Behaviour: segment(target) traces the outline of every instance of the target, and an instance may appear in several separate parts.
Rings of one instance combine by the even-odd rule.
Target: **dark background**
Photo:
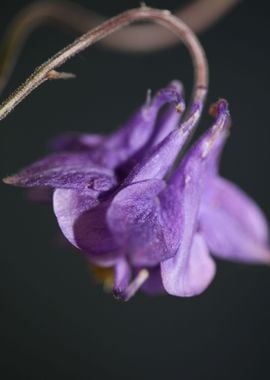
[[[203,295],[188,300],[168,296],[152,298],[139,294],[128,303],[120,303],[102,291],[101,286],[95,284],[82,257],[71,249],[60,249],[54,240],[57,225],[50,206],[30,204],[26,199],[24,191],[1,184],[1,214],[0,313],[1,379],[102,379],[239,379],[269,379],[270,305],[270,268],[219,262],[216,279]],[[44,85],[21,104],[0,126],[0,176],[5,176],[41,156],[48,139],[65,130],[108,132],[117,127],[144,98],[146,89],[150,87],[156,90],[175,77],[181,79],[190,92],[192,85],[192,67],[186,50],[183,46],[149,55],[129,55],[114,53],[93,47],[84,52],[65,65],[64,70],[75,72],[78,76],[75,81],[57,82]],[[270,65],[268,1],[245,1],[200,37],[208,56],[210,67],[210,89],[208,103],[224,96],[230,102],[234,126],[222,163],[222,173],[238,184],[255,198],[270,219],[269,139],[270,135],[269,111]],[[34,33],[28,41],[5,95],[29,75],[35,67],[74,38],[56,29],[43,27]],[[85,1],[78,2],[109,16],[139,4],[134,1]],[[0,32],[2,33],[14,15],[27,1],[3,0],[0,6]],[[181,1],[149,1],[148,5],[174,9]],[[209,119],[204,117],[201,130],[208,125]]]

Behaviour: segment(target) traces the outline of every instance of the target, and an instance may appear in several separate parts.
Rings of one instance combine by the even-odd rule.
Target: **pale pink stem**
[[[94,29],[88,32],[63,49],[35,70],[35,72],[0,106],[0,120],[7,116],[18,104],[36,88],[44,82],[50,79],[67,78],[69,74],[63,73],[58,73],[55,69],[77,54],[91,45],[123,27],[133,22],[141,20],[149,20],[161,25],[175,34],[187,47],[191,54],[194,66],[195,74],[195,83],[193,97],[196,101],[203,102],[207,92],[208,84],[208,68],[206,58],[203,50],[197,38],[192,31],[186,24],[176,17],[171,15],[169,11],[165,11],[153,9],[144,6],[137,9],[127,11],[105,22]]]
[[[29,5],[18,14],[10,25],[4,37],[3,43],[0,54],[0,94],[8,81],[13,70],[18,56],[24,43],[28,36],[33,30],[41,25],[49,22],[57,24],[73,30],[79,33],[84,33],[105,21],[105,18],[77,4],[66,1],[56,2],[39,1]],[[146,24],[148,25],[133,25],[124,31],[121,30],[103,40],[101,43],[108,48],[123,51],[136,53],[147,53],[179,43],[179,39],[177,37],[156,25]],[[210,26],[241,0],[200,0],[194,1],[182,8],[175,11],[175,15],[188,25],[195,32],[199,32]]]

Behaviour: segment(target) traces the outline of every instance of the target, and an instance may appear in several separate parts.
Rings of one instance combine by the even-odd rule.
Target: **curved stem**
[[[0,94],[7,83],[14,68],[18,56],[24,43],[31,32],[42,24],[49,22],[56,23],[80,33],[84,33],[100,24],[105,20],[102,16],[79,5],[68,1],[53,2],[49,1],[39,1],[26,7],[18,14],[10,25],[4,37],[3,44],[0,50]],[[147,53],[174,45],[179,42],[178,38],[172,34],[165,31],[157,26],[158,25],[134,25],[124,31],[119,31],[103,40],[102,43],[105,47],[116,50],[136,53]],[[241,0],[201,0],[199,1],[194,1],[182,8],[175,11],[175,15],[188,25],[195,32],[199,32],[210,26]]]
[[[206,58],[203,50],[197,38],[188,26],[176,17],[171,15],[169,11],[165,11],[153,9],[144,6],[140,8],[127,11],[105,22],[99,26],[83,35],[65,48],[56,54],[50,59],[36,69],[34,73],[0,106],[0,121],[4,118],[27,96],[36,88],[49,79],[55,79],[64,77],[61,73],[57,73],[55,69],[62,65],[69,59],[96,42],[107,36],[113,32],[135,21],[142,20],[149,20],[154,22],[163,26],[178,36],[182,40],[189,50],[191,54],[195,70],[195,83],[193,97],[198,101],[203,102],[207,92],[208,82],[208,71]]]
[[[138,25],[132,26],[126,30],[117,32],[114,36],[111,36],[103,41],[103,45],[111,49],[133,53],[140,53],[151,52],[167,48],[175,45],[180,42],[177,37],[167,32],[155,25],[149,25]],[[193,0],[184,7],[176,10],[172,13],[184,22],[196,33],[198,33],[208,28],[216,22],[242,0]]]

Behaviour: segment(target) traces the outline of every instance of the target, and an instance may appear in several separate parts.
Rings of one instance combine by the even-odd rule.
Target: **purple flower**
[[[209,252],[221,258],[252,263],[270,263],[267,222],[257,205],[235,185],[220,177],[218,173],[219,159],[229,131],[230,117],[226,100],[221,100],[214,106],[215,122],[179,161],[179,155],[182,151],[202,112],[202,104],[195,101],[188,119],[181,123],[181,118],[184,108],[181,85],[175,81],[150,100],[137,111],[128,123],[109,137],[85,134],[68,134],[57,139],[50,145],[55,152],[11,177],[5,179],[6,183],[26,187],[36,187],[39,191],[52,193],[53,208],[61,230],[70,243],[81,250],[95,266],[114,269],[113,293],[118,297],[127,300],[141,287],[150,294],[164,292],[179,296],[191,296],[199,294],[205,290],[215,275],[215,263]]]

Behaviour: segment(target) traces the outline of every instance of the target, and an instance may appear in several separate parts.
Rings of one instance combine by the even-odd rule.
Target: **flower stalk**
[[[97,27],[78,38],[72,43],[60,51],[36,69],[32,75],[6,100],[0,105],[0,120],[4,119],[15,107],[35,89],[45,82],[50,79],[58,79],[69,77],[69,75],[55,75],[58,68],[71,58],[93,44],[125,26],[136,21],[145,20],[149,20],[163,26],[175,34],[187,47],[191,54],[195,73],[195,83],[193,93],[193,100],[203,102],[207,93],[208,83],[208,67],[204,52],[197,38],[188,26],[168,11],[154,9],[144,6],[124,12],[106,21]],[[186,117],[190,116],[187,113]]]
[[[47,23],[54,24],[81,34],[84,33],[105,21],[104,17],[71,1],[50,1],[43,0],[32,3],[21,10],[10,24],[4,37],[2,46],[0,49],[0,94],[9,79],[14,68],[17,58],[24,43],[30,33],[38,27]],[[110,49],[132,53],[147,53],[169,47],[179,43],[179,39],[172,34],[167,33],[156,25],[150,24],[144,25],[133,25],[124,31],[120,31],[102,41],[102,45]],[[184,22],[196,33],[200,32],[209,27],[236,5],[241,0],[201,0],[199,1],[193,1],[185,6],[175,10],[174,14]]]

